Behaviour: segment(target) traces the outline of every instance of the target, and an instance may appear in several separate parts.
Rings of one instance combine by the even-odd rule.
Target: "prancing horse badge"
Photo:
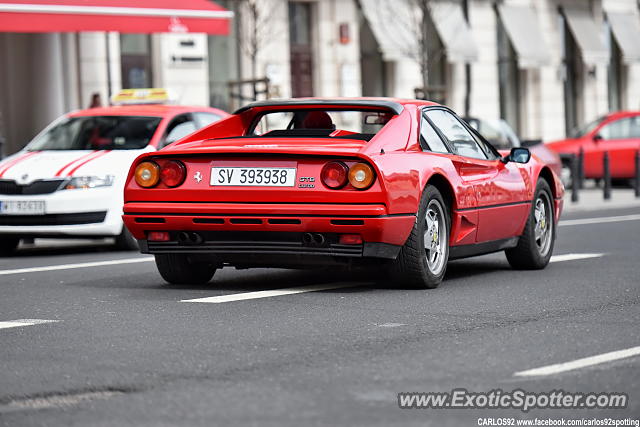
[[[196,182],[199,183],[202,181],[202,175],[200,171],[197,171],[194,175],[193,177]]]

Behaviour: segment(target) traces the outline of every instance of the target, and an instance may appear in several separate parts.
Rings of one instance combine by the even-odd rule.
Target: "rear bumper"
[[[135,237],[142,242],[142,250],[152,253],[200,253],[289,254],[361,257],[395,258],[399,249],[405,242],[415,222],[415,214],[388,215],[385,205],[376,204],[356,205],[321,204],[286,204],[190,203],[126,203],[123,217],[125,224]],[[195,231],[203,233],[203,243],[197,246],[181,245],[172,237],[172,242],[146,242],[147,234],[151,231]],[[315,247],[302,246],[301,234],[310,232],[326,234],[327,240],[326,245]],[[359,234],[364,242],[360,245],[339,245],[339,234]],[[275,242],[265,237],[270,234],[280,233]],[[240,240],[228,233],[244,233]]]
[[[170,254],[213,255],[223,263],[240,264],[251,264],[257,256],[268,257],[280,257],[288,260],[295,259],[299,261],[310,258],[330,257],[347,258],[377,258],[396,259],[401,246],[375,242],[364,242],[360,244],[341,244],[337,233],[321,233],[324,240],[322,244],[306,244],[303,235],[309,233],[283,232],[232,232],[198,231],[198,235],[203,241],[198,244],[186,243],[177,238],[178,232],[171,232],[171,241],[161,242],[139,240],[139,246],[142,253],[153,254]]]

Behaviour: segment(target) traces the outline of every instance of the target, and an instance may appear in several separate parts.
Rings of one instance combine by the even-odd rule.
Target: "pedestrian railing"
[[[579,193],[584,187],[585,176],[584,169],[584,152],[582,147],[577,155],[572,155],[568,157],[570,169],[571,185],[571,201],[575,203],[579,201]],[[609,152],[604,152],[603,159],[603,175],[602,179],[603,199],[606,201],[611,199],[612,183],[610,157]],[[632,185],[635,197],[640,199],[640,150],[636,150],[634,158],[634,176],[632,180]]]

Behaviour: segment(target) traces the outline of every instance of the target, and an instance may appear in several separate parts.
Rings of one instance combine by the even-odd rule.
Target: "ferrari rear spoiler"
[[[285,107],[289,106],[294,107],[306,106],[315,107],[330,107],[334,106],[341,107],[365,107],[382,108],[390,110],[398,116],[404,109],[403,105],[394,101],[379,99],[354,100],[340,99],[311,99],[299,98],[301,99],[283,100],[274,100],[260,101],[248,104],[235,111],[234,114],[240,114],[253,108],[268,107]]]

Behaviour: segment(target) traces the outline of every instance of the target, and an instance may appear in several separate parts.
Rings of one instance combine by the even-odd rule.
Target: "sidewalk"
[[[611,199],[604,200],[602,188],[586,188],[579,191],[579,200],[576,204],[571,201],[571,192],[569,188],[565,194],[564,203],[564,212],[572,212],[591,211],[607,209],[640,207],[640,198],[635,197],[634,189],[630,188],[614,188],[611,192]]]

